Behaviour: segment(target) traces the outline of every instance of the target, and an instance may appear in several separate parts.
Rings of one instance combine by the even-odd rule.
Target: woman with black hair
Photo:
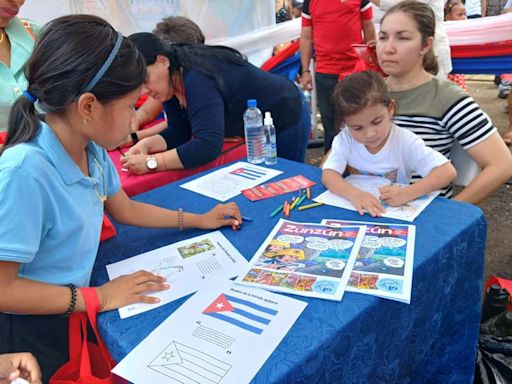
[[[271,112],[277,132],[277,149],[278,157],[304,162],[310,128],[310,114],[301,92],[292,82],[281,76],[265,72],[249,63],[240,53],[230,48],[218,46],[171,44],[150,33],[138,33],[129,37],[145,59],[148,71],[148,77],[144,85],[147,93],[154,98],[163,102],[169,127],[159,135],[143,139],[131,148],[121,160],[124,166],[133,173],[140,174],[155,171],[189,168],[204,164],[217,158],[221,153],[224,137],[244,136],[243,117],[248,99],[256,99],[260,110]]]

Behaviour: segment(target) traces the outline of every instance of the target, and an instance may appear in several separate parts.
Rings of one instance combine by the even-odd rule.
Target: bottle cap
[[[257,101],[254,99],[251,99],[247,100],[247,106],[248,108],[252,108],[257,107]]]
[[[264,120],[264,125],[273,125],[273,120],[270,112],[266,110]]]

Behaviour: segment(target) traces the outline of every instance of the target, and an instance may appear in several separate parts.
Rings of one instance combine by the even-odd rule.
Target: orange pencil
[[[310,187],[307,187],[306,192],[307,199],[311,199],[311,191]]]

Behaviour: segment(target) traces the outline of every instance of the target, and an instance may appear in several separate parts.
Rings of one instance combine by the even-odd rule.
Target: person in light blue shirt
[[[147,74],[143,59],[131,42],[116,31],[103,19],[89,15],[72,15],[58,18],[50,22],[42,29],[27,68],[28,87],[12,106],[6,142],[0,157],[0,319],[0,353],[19,351],[31,352],[40,363],[44,382],[68,359],[68,315],[74,311],[85,311],[85,303],[79,287],[88,286],[98,247],[104,209],[118,222],[137,226],[211,229],[226,225],[237,226],[241,223],[241,214],[236,204],[218,205],[206,214],[194,214],[170,210],[130,200],[122,189],[116,172],[104,148],[116,147],[128,133],[136,102]],[[115,279],[94,289],[99,297],[99,311],[107,311],[138,302],[155,303],[159,300],[148,293],[170,288],[163,278],[144,270]],[[45,112],[45,121],[40,121],[35,106]]]
[[[10,1],[0,0],[0,6],[4,11],[0,12],[0,132],[7,131],[7,122],[10,108],[17,98],[22,95],[22,90],[27,88],[27,81],[24,74],[24,69],[33,49],[35,38],[40,30],[40,26],[31,21],[19,19],[16,15],[24,1]]]

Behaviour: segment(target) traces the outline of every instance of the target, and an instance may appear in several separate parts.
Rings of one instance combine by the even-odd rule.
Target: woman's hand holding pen
[[[212,209],[208,212],[201,215],[201,219],[198,224],[198,227],[202,229],[213,229],[218,228],[223,226],[227,226],[238,227],[242,222],[240,210],[236,204],[232,202],[227,204],[219,204]]]
[[[150,171],[147,166],[147,161],[148,155],[144,154],[133,154],[131,155],[125,154],[125,156],[121,157],[120,160],[123,167],[133,174],[138,175],[149,173]]]
[[[132,304],[137,303],[142,303],[155,304],[159,302],[159,298],[147,295],[151,291],[155,292],[162,291],[169,289],[170,285],[166,283],[165,277],[155,275],[147,271],[142,270],[131,274],[118,277],[96,288],[100,304],[100,312],[108,311]]]
[[[360,215],[363,215],[365,211],[369,213],[372,217],[380,217],[385,211],[377,198],[373,194],[364,191],[360,191],[349,198],[350,200],[357,210]]]
[[[392,185],[390,186],[384,186],[379,189],[380,194],[380,199],[390,206],[400,206],[405,204],[413,199],[409,196],[407,187],[401,187],[397,185]]]

